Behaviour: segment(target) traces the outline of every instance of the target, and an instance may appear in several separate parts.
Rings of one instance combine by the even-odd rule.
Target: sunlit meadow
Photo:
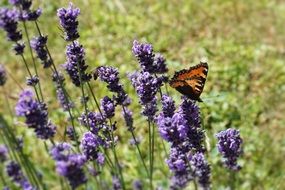
[[[1,42],[0,53],[0,189],[9,189],[119,189],[150,190],[180,189],[284,189],[285,125],[284,115],[285,109],[285,26],[285,2],[277,0],[247,1],[218,0],[214,1],[163,1],[139,0],[129,1],[117,0],[109,1],[89,0],[57,1],[2,0],[0,14]],[[170,87],[169,83],[175,72],[199,64],[202,60],[208,63],[208,75],[201,98],[203,102],[192,100]]]

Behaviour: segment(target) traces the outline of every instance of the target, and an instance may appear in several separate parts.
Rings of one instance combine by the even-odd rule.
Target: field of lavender
[[[285,66],[285,2],[279,0],[241,1],[219,0],[214,1],[138,0],[129,1],[117,0],[108,1],[92,0],[55,1],[1,0],[0,5],[0,35],[1,39],[0,56],[0,189],[48,190],[69,189],[128,190],[237,189],[285,189],[285,137]],[[208,75],[201,98],[203,102],[195,101],[172,88],[169,82],[176,72],[198,64],[202,60],[208,63]],[[187,86],[193,79],[181,79],[177,81]]]

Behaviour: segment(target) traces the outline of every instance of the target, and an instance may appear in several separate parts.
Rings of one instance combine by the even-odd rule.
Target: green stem
[[[28,32],[26,25],[26,23],[27,22],[23,21],[24,28],[27,40],[28,40],[29,49],[30,53],[32,59],[35,72],[38,77],[39,77],[36,65],[35,60],[32,49],[30,42],[30,40]],[[38,85],[41,98],[42,101],[44,101],[43,94],[41,89],[41,85],[39,80]]]
[[[152,165],[152,139],[151,126],[149,118],[148,120],[148,125],[149,135],[148,133],[149,137],[148,135],[149,139],[149,148],[148,146],[149,150],[149,166],[150,168],[149,167],[150,175],[150,188],[151,190],[153,189],[152,178],[152,170],[153,172]]]

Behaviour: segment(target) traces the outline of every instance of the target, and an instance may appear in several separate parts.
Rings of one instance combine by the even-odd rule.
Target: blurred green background
[[[97,0],[73,0],[74,5],[81,9],[79,20],[80,41],[86,49],[86,58],[90,70],[100,65],[111,65],[119,68],[122,82],[134,100],[132,107],[135,111],[137,134],[146,130],[144,125],[138,125],[144,119],[140,117],[140,108],[135,97],[135,93],[125,74],[139,68],[131,52],[132,42],[135,39],[153,44],[155,51],[161,53],[165,56],[171,75],[175,71],[197,64],[201,58],[206,57],[209,64],[209,70],[208,77],[202,97],[205,102],[200,104],[203,123],[206,130],[209,151],[208,158],[212,168],[212,189],[224,189],[229,188],[229,172],[221,166],[219,156],[215,147],[216,140],[213,134],[228,127],[238,128],[244,140],[244,153],[239,163],[244,167],[237,175],[236,180],[237,189],[285,189],[285,121],[284,117],[285,107],[285,2],[281,0],[241,0],[237,1],[225,0],[193,0],[189,1],[163,0],[134,0],[130,1],[118,0],[101,1]],[[60,7],[67,6],[69,1],[35,0],[33,7],[41,7],[43,11],[39,24],[43,33],[48,35],[48,45],[57,66],[62,65],[65,61],[65,49],[66,43],[61,37],[56,11]],[[14,56],[11,50],[11,43],[5,40],[5,34],[1,30],[0,63],[4,64],[11,75],[8,80],[4,90],[9,91],[11,108],[15,105],[20,89],[11,78],[12,77],[24,86],[26,73],[24,66],[19,57]],[[25,148],[36,164],[40,165],[48,182],[54,190],[60,188],[53,180],[57,178],[52,168],[53,162],[44,150],[42,142],[35,139],[32,132],[21,126],[22,124],[15,121],[19,133],[25,136]],[[50,70],[45,70],[38,64],[46,101],[49,103],[50,114],[57,125],[61,127],[62,120],[66,115],[58,108],[53,85],[50,79]],[[122,143],[119,147],[121,156],[128,169],[127,180],[132,181],[139,173],[139,164],[135,162],[135,151]],[[93,83],[94,89],[99,97],[103,97],[107,92],[104,84]],[[67,88],[75,100],[80,94],[80,90],[75,88],[67,79]],[[164,184],[167,178],[158,171],[155,176],[156,184]],[[0,106],[1,113],[8,115],[7,103],[1,97]],[[166,165],[158,159],[156,166],[159,170],[168,170]],[[171,90],[173,97],[180,103],[180,95],[177,91]],[[30,22],[28,25],[31,36],[35,32],[34,27]],[[123,142],[128,142],[127,136],[120,135]],[[7,1],[3,1],[0,5],[4,6],[8,5]],[[126,130],[123,126],[121,130],[123,135]],[[1,96],[5,91],[1,89]]]

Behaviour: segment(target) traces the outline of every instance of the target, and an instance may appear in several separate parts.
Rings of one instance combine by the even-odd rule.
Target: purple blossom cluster
[[[95,160],[98,162],[96,163],[103,165],[105,160],[104,155],[99,152],[99,148],[103,143],[101,138],[97,136],[90,132],[87,132],[83,134],[83,137],[81,141],[81,147],[83,151],[83,152],[87,159],[92,161]]]
[[[206,190],[209,189],[210,185],[210,176],[211,170],[209,165],[207,162],[203,153],[197,153],[193,155],[188,156],[191,158],[189,158],[194,175],[198,178],[198,181],[202,188]]]
[[[62,74],[57,72],[58,73],[53,73],[52,77],[56,87],[56,91],[57,99],[59,102],[61,106],[64,111],[68,111],[69,109],[74,107],[74,103],[70,100],[68,98],[65,94],[65,90],[64,88],[65,82],[64,84],[65,79],[63,75]]]
[[[39,8],[35,10],[31,10],[32,1],[30,0],[9,0],[10,4],[11,4],[17,7],[20,7],[21,11],[21,20],[26,21],[35,21],[41,16],[42,12],[43,11]]]
[[[0,27],[7,32],[7,39],[11,41],[17,42],[22,39],[22,34],[18,29],[19,13],[19,11],[15,9],[0,8]]]
[[[144,71],[140,72],[137,72],[130,75],[129,77],[132,83],[132,84],[135,88],[138,96],[140,100],[140,104],[143,106],[142,113],[143,115],[147,117],[151,120],[153,120],[156,112],[157,111],[156,94],[162,84],[162,81],[158,78],[155,77],[148,72],[142,72]]]
[[[145,43],[141,43],[136,40],[134,40],[133,44],[132,51],[134,55],[137,59],[141,67],[141,68],[144,72],[148,72],[152,74],[162,74],[167,72],[168,71],[167,66],[166,66],[164,57],[160,54],[156,54],[153,52],[153,48],[151,44]]]
[[[21,116],[26,118],[25,122],[28,127],[34,129],[36,134],[38,138],[43,139],[47,139],[52,138],[55,134],[56,127],[48,120],[48,116],[47,107],[45,103],[36,101],[32,92],[32,91],[28,90],[24,90],[20,95],[19,99],[15,108],[17,116]]]
[[[108,66],[101,66],[96,69],[96,72],[100,80],[106,83],[107,83],[107,88],[112,92],[116,93],[116,95],[114,98],[116,104],[126,106],[128,105],[130,100],[124,89],[122,84],[119,81],[119,73],[117,68]]]
[[[66,57],[67,61],[66,62],[63,66],[70,77],[74,85],[78,87],[82,85],[80,84],[86,82],[90,81],[91,77],[92,77],[90,74],[86,73],[86,71],[88,67],[85,62],[85,51],[83,47],[78,41],[74,41],[74,42],[66,46]]]
[[[42,64],[44,68],[47,68],[51,66],[52,62],[48,57],[48,53],[45,47],[47,42],[47,36],[37,36],[39,37],[34,37],[30,42],[32,49],[36,52],[37,56],[41,61]]]
[[[0,66],[0,86],[4,86],[4,85],[6,82],[7,78],[7,74],[5,68],[1,63]]]
[[[27,77],[26,82],[27,85],[30,86],[36,86],[39,82],[39,77],[36,75],[35,75],[31,77]]]
[[[115,114],[115,105],[113,100],[107,96],[105,96],[101,101],[101,110],[103,111],[104,117],[108,118],[112,118]]]
[[[110,136],[111,130],[112,132],[112,127],[113,127],[113,130],[115,130],[115,124],[112,126],[106,125],[106,118],[101,115],[100,113],[96,112],[89,112],[88,111],[87,116],[84,112],[79,119],[80,123],[84,126],[86,127],[90,127],[90,131],[94,136],[95,137],[97,142],[99,142],[100,146],[102,146],[105,148],[109,148],[112,142],[112,140]],[[88,134],[86,137],[86,138],[91,136],[89,133]]]
[[[6,146],[4,145],[0,145],[0,162],[2,163],[7,160],[7,155],[8,157],[7,153],[8,155],[8,150]]]
[[[7,174],[15,184],[21,187],[22,189],[36,190],[36,188],[32,186],[24,175],[19,164],[13,161],[10,161],[6,166],[6,170]]]
[[[205,160],[203,155],[204,149],[202,143],[204,138],[204,134],[201,128],[200,119],[199,108],[193,101],[183,97],[183,100],[177,111],[175,111],[175,104],[171,97],[164,95],[162,97],[162,111],[156,118],[156,122],[158,126],[159,132],[162,138],[170,143],[171,145],[170,155],[167,163],[170,169],[174,175],[171,181],[171,189],[178,189],[185,188],[188,182],[192,180],[195,177],[197,177],[202,187],[208,188],[210,184],[210,168]],[[193,156],[189,156],[195,152],[197,153]],[[192,167],[197,169],[193,171]],[[200,165],[204,164],[204,168]],[[189,163],[191,163],[191,168],[189,164]]]
[[[58,18],[59,16],[60,24],[64,30],[65,36],[65,40],[68,41],[73,41],[79,38],[78,27],[78,22],[77,18],[80,13],[80,9],[78,8],[74,8],[73,4],[71,3],[70,3],[68,8],[62,8],[58,9],[57,14]]]
[[[222,155],[224,159],[224,163],[226,167],[232,170],[236,170],[234,171],[241,169],[241,166],[238,165],[237,162],[238,157],[242,154],[242,148],[241,146],[243,141],[241,139],[239,131],[235,129],[230,128],[226,130],[219,132],[216,136],[218,140],[218,142],[217,146],[219,151]]]
[[[73,190],[74,189],[83,184],[87,182],[87,179],[84,172],[83,167],[86,162],[87,161],[85,156],[80,154],[72,153],[71,152],[71,147],[72,146],[67,143],[62,143],[54,146],[50,151],[50,153],[55,161],[56,161],[56,170],[60,175],[65,177],[68,181]]]

